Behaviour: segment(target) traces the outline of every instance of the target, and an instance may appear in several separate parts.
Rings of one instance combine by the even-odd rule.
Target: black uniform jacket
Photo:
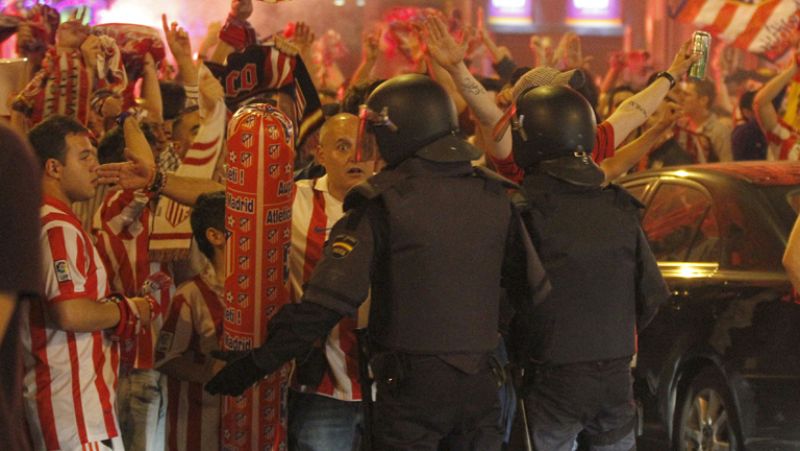
[[[533,303],[544,299],[549,291],[549,284],[520,218],[506,194],[506,184],[497,176],[473,168],[467,163],[438,163],[412,158],[376,176],[350,193],[345,201],[346,214],[332,229],[322,257],[305,289],[301,303],[284,306],[269,323],[267,343],[253,352],[257,365],[269,373],[288,360],[307,355],[316,340],[325,336],[344,315],[354,316],[371,289],[370,336],[382,348],[417,354],[446,355],[488,353],[496,346],[500,312],[500,300],[504,293],[516,311],[531,311]]]

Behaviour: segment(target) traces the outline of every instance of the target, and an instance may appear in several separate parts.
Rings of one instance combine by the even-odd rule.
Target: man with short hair
[[[138,329],[150,323],[151,303],[143,298],[128,298],[110,293],[105,267],[91,239],[69,206],[73,202],[92,198],[97,184],[97,154],[89,139],[88,130],[74,119],[62,116],[52,116],[30,131],[29,139],[43,167],[41,222],[42,265],[45,277],[45,301],[25,305],[22,335],[25,357],[24,393],[26,417],[35,449],[62,450],[123,450],[114,406],[120,353],[117,341],[131,338]]]
[[[702,163],[718,161],[723,162],[732,161],[731,138],[733,129],[732,120],[720,117],[711,110],[716,96],[716,89],[712,81],[690,79],[684,86],[681,104],[684,114],[685,125],[677,135],[678,143],[693,156],[695,162]]]
[[[360,319],[346,317],[336,325],[320,347],[313,348],[316,359],[305,359],[318,365],[298,364],[295,388],[290,394],[289,439],[291,448],[297,451],[306,450],[352,450],[356,437],[356,429],[361,421],[360,403],[361,391],[358,376],[357,349],[355,331]],[[322,255],[324,245],[334,224],[344,215],[343,204],[346,193],[354,186],[364,181],[373,174],[373,162],[356,162],[356,144],[359,122],[357,117],[348,113],[340,113],[328,119],[322,126],[316,156],[317,162],[326,169],[323,177],[297,181],[292,212],[292,230],[289,274],[293,301],[299,302],[306,284]]]

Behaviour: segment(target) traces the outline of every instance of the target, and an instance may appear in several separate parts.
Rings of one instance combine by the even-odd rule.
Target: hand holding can
[[[702,31],[694,31],[691,42],[692,53],[700,56],[691,66],[688,73],[690,78],[699,79],[697,80],[705,78],[709,60],[711,41],[711,36],[709,33]]]

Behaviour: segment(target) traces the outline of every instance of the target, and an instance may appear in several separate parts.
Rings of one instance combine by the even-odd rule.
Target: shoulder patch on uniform
[[[358,244],[358,240],[354,237],[350,235],[342,234],[336,236],[332,242],[331,249],[332,256],[335,258],[343,258],[347,256]]]
[[[68,264],[66,260],[58,260],[54,262],[54,269],[57,281],[60,283],[70,281],[72,280]]]

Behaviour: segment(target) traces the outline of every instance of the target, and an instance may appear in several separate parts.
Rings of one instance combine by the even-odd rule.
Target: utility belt
[[[531,359],[523,369],[519,369],[515,379],[519,382],[516,387],[525,389],[542,382],[550,373],[567,371],[571,373],[596,374],[601,375],[604,373],[622,370],[630,367],[631,356],[624,357],[567,363],[561,363],[555,364],[550,362],[536,361]]]
[[[375,382],[388,388],[396,387],[404,380],[414,373],[429,371],[431,367],[439,364],[443,367],[449,367],[467,374],[484,374],[490,371],[495,378],[499,388],[509,379],[505,368],[494,354],[488,353],[476,355],[475,371],[465,371],[462,365],[445,355],[415,354],[397,351],[379,351],[373,353],[369,361],[369,365],[374,377]]]

